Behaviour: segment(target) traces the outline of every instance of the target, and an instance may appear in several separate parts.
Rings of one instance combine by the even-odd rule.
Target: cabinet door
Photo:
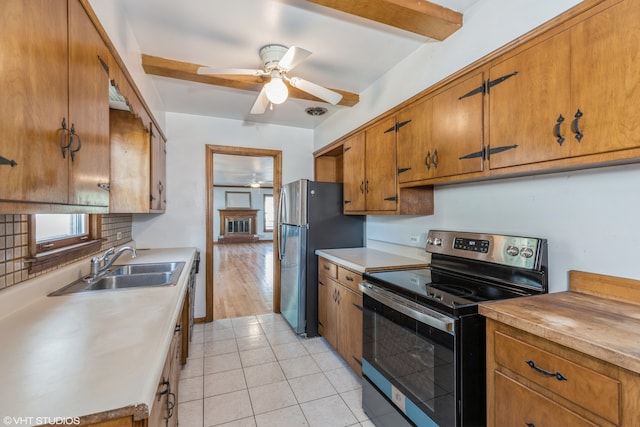
[[[570,45],[569,33],[565,32],[541,42],[530,48],[491,67],[489,74],[489,85],[496,84],[489,88],[489,130],[490,168],[494,169],[568,157],[571,145],[569,127],[571,122],[570,111],[570,67],[569,63]]]
[[[327,286],[326,303],[326,320],[324,329],[325,333],[324,338],[334,349],[338,349],[338,337],[343,332],[339,330],[338,315],[339,317],[338,295],[341,286],[337,282],[327,278],[325,282]]]
[[[366,211],[370,212],[389,211],[395,211],[397,207],[397,186],[396,179],[397,175],[396,164],[396,133],[395,129],[396,119],[392,117],[374,125],[365,131],[365,183]]]
[[[596,425],[519,383],[495,371],[494,375],[495,383],[495,396],[487,398],[495,404],[495,426],[555,426],[592,427]]]
[[[360,375],[362,371],[361,363],[362,357],[362,295],[353,292],[344,287],[341,287],[338,300],[339,304],[339,331],[338,346],[339,352],[352,369]]]
[[[150,188],[151,192],[150,199],[150,209],[154,211],[164,211],[166,206],[166,143],[153,123],[150,123],[151,152],[151,178]]]
[[[3,0],[0,15],[0,77],[3,83],[0,92],[0,200],[63,203],[67,202],[68,174],[67,161],[63,159],[59,139],[62,120],[67,116],[68,91],[67,38],[67,13],[66,4],[47,0]]]
[[[138,117],[127,111],[121,110],[110,110],[110,119],[111,187],[110,196],[110,205],[109,209],[111,213],[145,213],[149,212],[150,178],[150,139],[149,134]]]
[[[567,137],[571,142],[571,152],[574,156],[619,150],[640,146],[640,123],[637,119],[640,115],[640,50],[638,35],[640,31],[640,8],[635,1],[623,1],[577,25],[571,31],[571,77],[572,107],[567,111],[569,123],[575,121],[576,115],[582,114]],[[578,135],[584,136],[578,141]]]
[[[397,135],[397,157],[398,179],[399,183],[403,183],[421,180],[429,178],[432,170],[430,161],[426,161],[431,158],[433,150],[431,146],[431,131],[432,99],[425,99],[398,112],[397,117],[399,127]]]
[[[482,93],[472,93],[483,86],[483,74],[479,73],[461,81],[457,81],[433,98],[432,134],[431,134],[433,149],[429,162],[436,176],[446,176],[481,171],[483,167],[482,149],[483,145],[483,98]]]
[[[109,184],[109,109],[108,68],[108,50],[96,29],[78,0],[69,0],[69,109],[70,125],[77,135],[70,146],[70,174],[69,203],[81,205],[109,206],[109,194],[100,184]]]
[[[365,192],[364,188],[365,184],[365,136],[363,132],[346,139],[343,145],[343,189],[344,211],[350,212],[365,211]]]

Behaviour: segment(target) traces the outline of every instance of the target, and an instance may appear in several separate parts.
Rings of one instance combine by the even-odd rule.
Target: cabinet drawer
[[[357,293],[361,294],[359,287],[359,285],[362,281],[362,275],[351,271],[342,267],[338,266],[337,269],[338,281],[345,286]]]
[[[319,274],[323,274],[333,278],[337,278],[337,266],[331,262],[325,259],[320,257],[318,260],[318,272]]]
[[[521,384],[495,371],[494,376],[496,389],[495,398],[495,426],[568,426],[575,427],[594,426],[596,425]]]
[[[619,424],[620,390],[620,385],[619,381],[563,358],[496,331],[494,350],[497,364],[501,365],[535,383],[584,408],[610,421],[615,424]]]

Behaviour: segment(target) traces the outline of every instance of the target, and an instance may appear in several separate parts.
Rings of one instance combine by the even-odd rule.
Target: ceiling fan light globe
[[[272,104],[282,104],[287,99],[288,95],[288,90],[285,84],[280,77],[273,77],[270,82],[265,85],[266,95],[269,100]]]

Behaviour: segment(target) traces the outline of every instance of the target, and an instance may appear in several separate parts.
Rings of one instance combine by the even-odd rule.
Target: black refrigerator
[[[365,216],[343,214],[343,188],[341,183],[314,182],[307,180],[298,180],[282,186],[278,212],[278,254],[280,261],[281,292],[280,301],[282,314],[296,334],[311,337],[317,336],[318,309],[317,260],[316,249],[325,249],[363,247],[365,242]]]

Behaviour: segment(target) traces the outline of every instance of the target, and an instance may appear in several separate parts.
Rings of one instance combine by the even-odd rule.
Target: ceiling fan
[[[341,94],[298,77],[290,77],[286,74],[309,56],[311,52],[295,46],[288,47],[278,44],[269,44],[261,48],[259,53],[263,63],[263,69],[218,68],[210,67],[199,67],[197,73],[201,75],[246,75],[264,77],[270,77],[269,81],[262,88],[251,110],[251,114],[262,114],[270,104],[280,104],[287,100],[288,91],[285,81],[293,87],[308,93],[331,104],[336,105],[342,98]]]
[[[257,180],[256,175],[256,173],[253,173],[253,177],[251,181],[249,183],[249,187],[254,188],[259,188],[263,185],[267,183],[269,181],[261,180]]]

